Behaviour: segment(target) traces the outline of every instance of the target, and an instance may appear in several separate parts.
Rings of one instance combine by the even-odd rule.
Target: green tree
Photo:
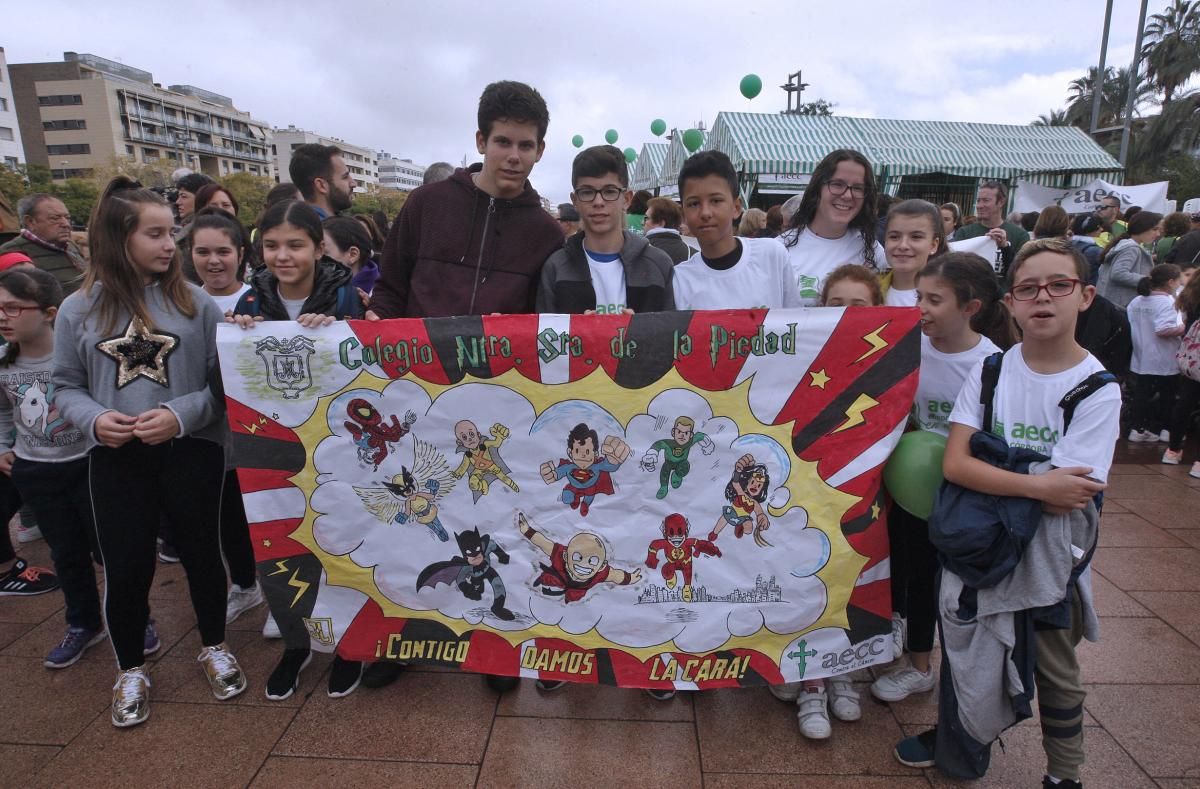
[[[223,179],[221,183],[226,188],[236,197],[239,205],[239,219],[244,225],[251,226],[255,224],[264,207],[267,195],[275,183],[269,177],[253,175],[245,172],[231,175]]]
[[[820,116],[824,117],[833,115],[833,108],[837,105],[821,98],[811,102],[800,104],[796,110],[796,114],[808,116]]]
[[[355,194],[353,204],[349,210],[349,214],[371,214],[377,210],[382,210],[390,221],[394,219],[405,203],[408,193],[400,190],[368,187],[368,192]],[[381,232],[387,234],[389,228],[380,228]]]
[[[1148,77],[1162,94],[1162,104],[1164,108],[1172,102],[1178,89],[1200,70],[1200,3],[1196,0],[1173,0],[1172,4],[1162,13],[1151,15],[1145,29],[1145,42],[1140,54],[1144,60]]]
[[[1052,110],[1047,114],[1042,114],[1035,120],[1029,125],[1042,127],[1061,126],[1071,125],[1066,110]]]
[[[1099,127],[1119,126],[1123,122],[1129,89],[1129,72],[1127,68],[1114,69],[1109,66],[1105,71],[1100,90],[1101,100]],[[1069,83],[1067,117],[1071,125],[1075,125],[1087,130],[1090,126],[1092,110],[1092,98],[1097,75],[1097,67],[1090,67],[1086,75]],[[1134,104],[1134,115],[1138,106],[1152,99],[1155,94],[1154,86],[1146,80],[1145,75],[1139,71]]]

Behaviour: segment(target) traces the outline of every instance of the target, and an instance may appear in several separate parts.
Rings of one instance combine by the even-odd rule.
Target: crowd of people
[[[972,217],[955,205],[882,197],[870,162],[857,150],[835,149],[818,164],[804,193],[766,211],[743,207],[736,171],[724,153],[703,150],[687,159],[678,175],[680,201],[630,191],[626,158],[614,146],[587,147],[572,162],[571,201],[549,215],[528,177],[544,151],[549,113],[539,92],[519,82],[487,85],[479,101],[476,143],[483,162],[462,169],[436,164],[396,217],[350,215],[356,182],[336,146],[302,145],[291,154],[290,181],[273,188],[250,233],[239,220],[237,196],[207,176],[189,173],[177,182],[175,202],[122,176],[107,185],[88,224],[89,262],[70,239],[70,217],[59,199],[31,194],[17,206],[25,230],[0,252],[0,500],[5,524],[21,509],[22,535],[48,542],[55,570],[31,567],[0,537],[0,595],[62,592],[67,631],[45,659],[47,668],[65,669],[101,640],[110,640],[119,666],[111,709],[115,727],[137,726],[149,716],[152,678],[145,659],[160,647],[149,599],[156,561],[182,561],[202,643],[197,662],[217,699],[236,697],[250,684],[226,641],[226,625],[263,602],[221,400],[215,345],[217,324],[291,320],[310,328],[348,319],[430,318],[493,313],[622,313],[680,310],[887,306],[917,308],[921,318],[921,371],[910,427],[946,437],[945,479],[969,493],[1031,500],[1043,519],[1096,518],[1118,435],[1123,394],[1100,373],[1125,380],[1130,402],[1130,442],[1167,442],[1163,463],[1180,463],[1200,397],[1200,382],[1179,375],[1174,353],[1200,314],[1200,217],[1130,210],[1118,220],[1119,199],[1072,218],[1057,206],[1010,221],[1004,183],[982,183]],[[897,759],[964,777],[983,775],[991,739],[965,734],[960,720],[984,715],[947,680],[950,665],[980,657],[945,639],[976,620],[976,603],[992,592],[959,570],[960,605],[945,605],[945,567],[960,559],[942,524],[981,515],[952,509],[926,521],[893,505],[890,515],[894,666],[869,685],[873,696],[890,703],[940,687],[930,661],[939,628],[944,642],[937,728],[897,744]],[[1083,691],[1074,648],[1093,620],[1089,565],[1096,541],[1091,537],[1053,546],[1030,542],[1025,554],[1067,569],[1034,604],[1021,583],[1002,602],[1028,626],[1026,703],[1036,685],[1047,757],[1046,785],[1080,786]],[[847,676],[770,687],[775,697],[796,706],[801,735],[816,740],[832,736],[831,718],[852,722],[861,716],[860,696]],[[269,617],[263,635],[283,639],[279,662],[264,684],[269,699],[287,699],[312,657],[306,632],[282,632]],[[327,692],[335,698],[394,681],[402,665],[334,659]],[[1002,264],[948,248],[948,242],[985,236],[996,242]],[[1034,471],[997,461],[995,442],[1045,465]],[[518,678],[488,676],[499,693],[516,686]],[[106,597],[97,596],[95,564],[103,565]],[[982,682],[1002,681],[985,668],[971,672]],[[565,683],[537,680],[542,693]]]

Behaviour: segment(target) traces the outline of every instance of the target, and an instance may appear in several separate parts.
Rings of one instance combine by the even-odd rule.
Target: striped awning
[[[766,173],[811,173],[819,161],[832,150],[847,147],[859,150],[871,161],[878,175],[891,177],[936,172],[952,175],[1008,180],[1040,173],[1073,173],[1118,174],[1124,171],[1120,164],[1076,126],[1042,127],[942,121],[916,121],[833,116],[827,117],[731,112],[719,113],[705,146],[728,154],[739,172],[748,176]]]
[[[668,144],[652,142],[643,144],[630,176],[630,188],[634,190],[652,190],[658,187],[660,174],[667,156]]]
[[[682,139],[684,130],[674,129],[672,133],[672,138],[667,151],[666,158],[663,164],[659,181],[659,186],[667,189],[673,193],[677,192],[678,174],[683,164],[691,154],[684,145]],[[700,149],[710,148],[710,138],[706,132],[700,132],[705,139]]]

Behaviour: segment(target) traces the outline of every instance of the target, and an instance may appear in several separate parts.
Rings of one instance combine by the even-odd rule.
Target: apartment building
[[[20,131],[4,49],[0,46],[0,163],[13,170],[25,161]]]
[[[413,163],[412,159],[404,159],[398,158],[385,151],[377,152],[379,187],[410,191],[422,185],[426,166]]]
[[[339,138],[329,137],[290,125],[286,128],[277,128],[273,130],[274,140],[273,153],[277,171],[276,182],[290,182],[289,166],[291,159],[291,152],[300,145],[309,144],[334,145],[342,151],[342,156],[357,183],[356,192],[367,192],[369,187],[376,187],[380,184],[376,155],[371,148],[353,144]]]
[[[191,85],[160,86],[149,72],[89,54],[65,52],[62,62],[15,64],[9,66],[25,157],[29,163],[47,166],[55,179],[90,176],[96,168],[107,167],[123,158],[144,164],[164,160],[220,179],[239,172],[274,178],[271,126],[236,108],[231,98]]]

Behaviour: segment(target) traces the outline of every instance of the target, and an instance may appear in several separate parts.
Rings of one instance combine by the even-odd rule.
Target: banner
[[[1000,249],[992,239],[985,235],[959,241],[949,241],[948,245],[951,251],[973,253],[983,257],[998,274],[1003,270],[1003,260]]]
[[[1165,181],[1133,186],[1125,185],[1115,185],[1098,178],[1087,185],[1065,189],[1044,186],[1021,180],[1017,181],[1015,199],[1012,210],[1024,213],[1041,210],[1052,205],[1060,205],[1071,215],[1095,211],[1105,197],[1114,196],[1120,198],[1122,212],[1134,205],[1154,212],[1167,213],[1170,209],[1167,199],[1167,191],[1169,183]]]
[[[777,311],[679,312],[624,316],[521,315],[341,323],[311,331],[291,322],[266,322],[249,331],[223,325],[218,343],[235,457],[264,593],[288,644],[337,651],[348,659],[426,662],[477,672],[654,688],[699,688],[773,683],[840,674],[891,659],[888,543],[880,470],[904,428],[916,387],[919,362],[918,312],[900,307]]]

